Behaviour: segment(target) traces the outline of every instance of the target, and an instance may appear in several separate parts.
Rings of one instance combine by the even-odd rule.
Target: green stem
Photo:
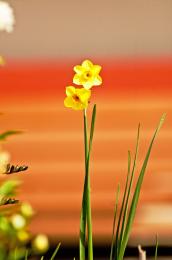
[[[93,260],[93,248],[92,231],[92,224],[91,203],[90,185],[90,181],[89,168],[89,155],[88,157],[87,174],[88,181],[87,190],[87,220],[88,236],[88,260]]]
[[[96,105],[94,105],[92,116],[90,134],[89,142],[89,146],[88,148],[87,128],[87,119],[86,108],[84,111],[84,136],[85,156],[85,173],[84,188],[82,202],[82,208],[80,222],[80,241],[79,245],[80,249],[80,260],[85,260],[85,252],[86,232],[86,221],[87,219],[88,239],[88,260],[93,260],[93,247],[92,230],[92,226],[91,205],[90,184],[89,166],[91,149],[92,147],[92,142],[93,138],[95,121],[96,113]]]
[[[87,203],[86,196],[87,198],[86,193],[88,180],[87,173],[87,164],[88,146],[87,129],[87,123],[86,110],[84,110],[84,138],[85,156],[85,173],[84,188],[82,200],[82,207],[80,221],[80,237],[79,246],[80,260],[85,260],[85,252],[86,234],[86,207]]]
[[[91,200],[90,183],[89,166],[91,150],[92,148],[92,144],[94,132],[95,121],[96,115],[96,106],[95,104],[93,110],[92,114],[91,127],[90,132],[89,145],[89,149],[88,153],[87,162],[86,172],[88,181],[87,184],[87,215],[88,233],[88,260],[93,260],[93,247],[92,230],[92,224],[91,207]]]

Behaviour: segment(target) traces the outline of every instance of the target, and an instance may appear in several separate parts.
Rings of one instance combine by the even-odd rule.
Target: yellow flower
[[[74,75],[73,82],[74,84],[79,85],[84,85],[82,86],[86,89],[90,89],[92,86],[96,86],[102,84],[102,79],[99,75],[101,68],[101,66],[97,65],[93,65],[93,64],[91,61],[87,60],[84,61],[83,61],[81,65],[78,65],[74,67],[74,71],[77,73]]]
[[[1,55],[0,57],[0,66],[1,66],[5,65],[5,61]]]
[[[26,225],[26,221],[23,216],[20,215],[20,214],[16,214],[12,216],[11,221],[11,222],[13,226],[16,230],[20,230],[24,228]]]
[[[1,146],[0,149],[0,174],[5,174],[7,170],[7,165],[9,164],[10,160],[10,154],[8,152],[1,150]]]
[[[30,238],[30,234],[26,231],[24,230],[20,230],[19,232],[18,230],[17,236],[18,240],[23,243],[24,243],[28,242]]]
[[[87,108],[89,99],[91,95],[91,91],[83,88],[78,89],[72,86],[68,86],[67,88],[66,86],[66,94],[67,96],[64,101],[64,104],[66,107],[70,107],[75,110],[82,110],[86,108]]]
[[[22,203],[21,206],[21,211],[22,215],[26,218],[31,218],[34,214],[34,212],[32,206],[28,203],[24,202],[26,203]]]
[[[43,253],[47,251],[49,247],[49,242],[47,236],[43,234],[40,234],[36,236],[32,243],[32,245],[35,251],[39,253]]]

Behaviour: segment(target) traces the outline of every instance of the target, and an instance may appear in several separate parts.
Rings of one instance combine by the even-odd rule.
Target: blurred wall
[[[0,33],[0,49],[2,54],[9,57],[20,58],[48,58],[92,56],[99,55],[107,57],[113,55],[119,57],[123,56],[168,55],[172,54],[172,0],[128,0],[124,1],[110,0],[75,0],[71,1],[65,0],[10,0],[11,5],[14,7],[16,16],[16,27],[14,33],[10,35]]]
[[[79,63],[82,59],[89,58],[103,67],[102,72],[103,83],[101,87],[94,88],[90,106],[95,102],[97,103],[97,112],[96,133],[91,164],[93,219],[94,238],[98,240],[109,241],[111,236],[115,190],[119,181],[123,192],[124,186],[124,181],[127,168],[127,149],[134,150],[136,132],[139,121],[143,125],[139,163],[140,167],[143,160],[151,136],[159,119],[163,112],[167,112],[167,119],[155,145],[142,190],[142,194],[132,235],[135,244],[151,241],[154,245],[154,233],[159,233],[162,240],[171,244],[172,222],[170,217],[172,210],[172,166],[171,162],[172,146],[172,136],[171,132],[172,124],[172,58],[172,1],[133,0],[129,1],[91,1],[87,0],[83,1],[33,0],[10,0],[16,14],[16,27],[12,34],[0,33],[0,54],[6,58],[8,64],[0,70],[0,99],[1,103],[0,110],[5,113],[1,118],[1,132],[10,129],[19,129],[24,130],[25,134],[10,139],[4,146],[10,153],[14,164],[29,164],[28,174],[20,175],[23,180],[21,199],[30,201],[38,214],[32,225],[33,232],[45,232],[53,236],[57,236],[57,240],[73,242],[78,240],[80,210],[82,194],[84,172],[83,167],[82,113],[65,109],[63,103],[66,85],[72,84],[73,66]]]

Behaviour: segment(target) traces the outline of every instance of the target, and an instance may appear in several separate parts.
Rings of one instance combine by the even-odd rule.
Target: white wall
[[[109,56],[121,56],[172,55],[172,0],[84,0],[8,0],[15,9],[16,19],[16,27],[13,34],[0,33],[0,53],[8,57],[21,58],[25,57],[30,58],[36,57],[39,58],[44,58],[48,57],[52,58],[63,57],[90,56],[94,55]]]

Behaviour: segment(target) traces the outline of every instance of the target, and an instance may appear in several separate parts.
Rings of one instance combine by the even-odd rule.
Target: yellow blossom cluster
[[[65,107],[69,107],[75,110],[82,110],[87,108],[91,94],[91,90],[92,86],[97,86],[102,84],[102,79],[99,74],[101,70],[101,66],[97,65],[95,65],[89,60],[84,60],[81,65],[76,65],[74,68],[75,76],[74,74],[73,82],[74,84],[82,86],[82,88],[76,88],[73,86],[67,86],[66,89],[66,93],[67,97],[65,98],[64,103]]]

